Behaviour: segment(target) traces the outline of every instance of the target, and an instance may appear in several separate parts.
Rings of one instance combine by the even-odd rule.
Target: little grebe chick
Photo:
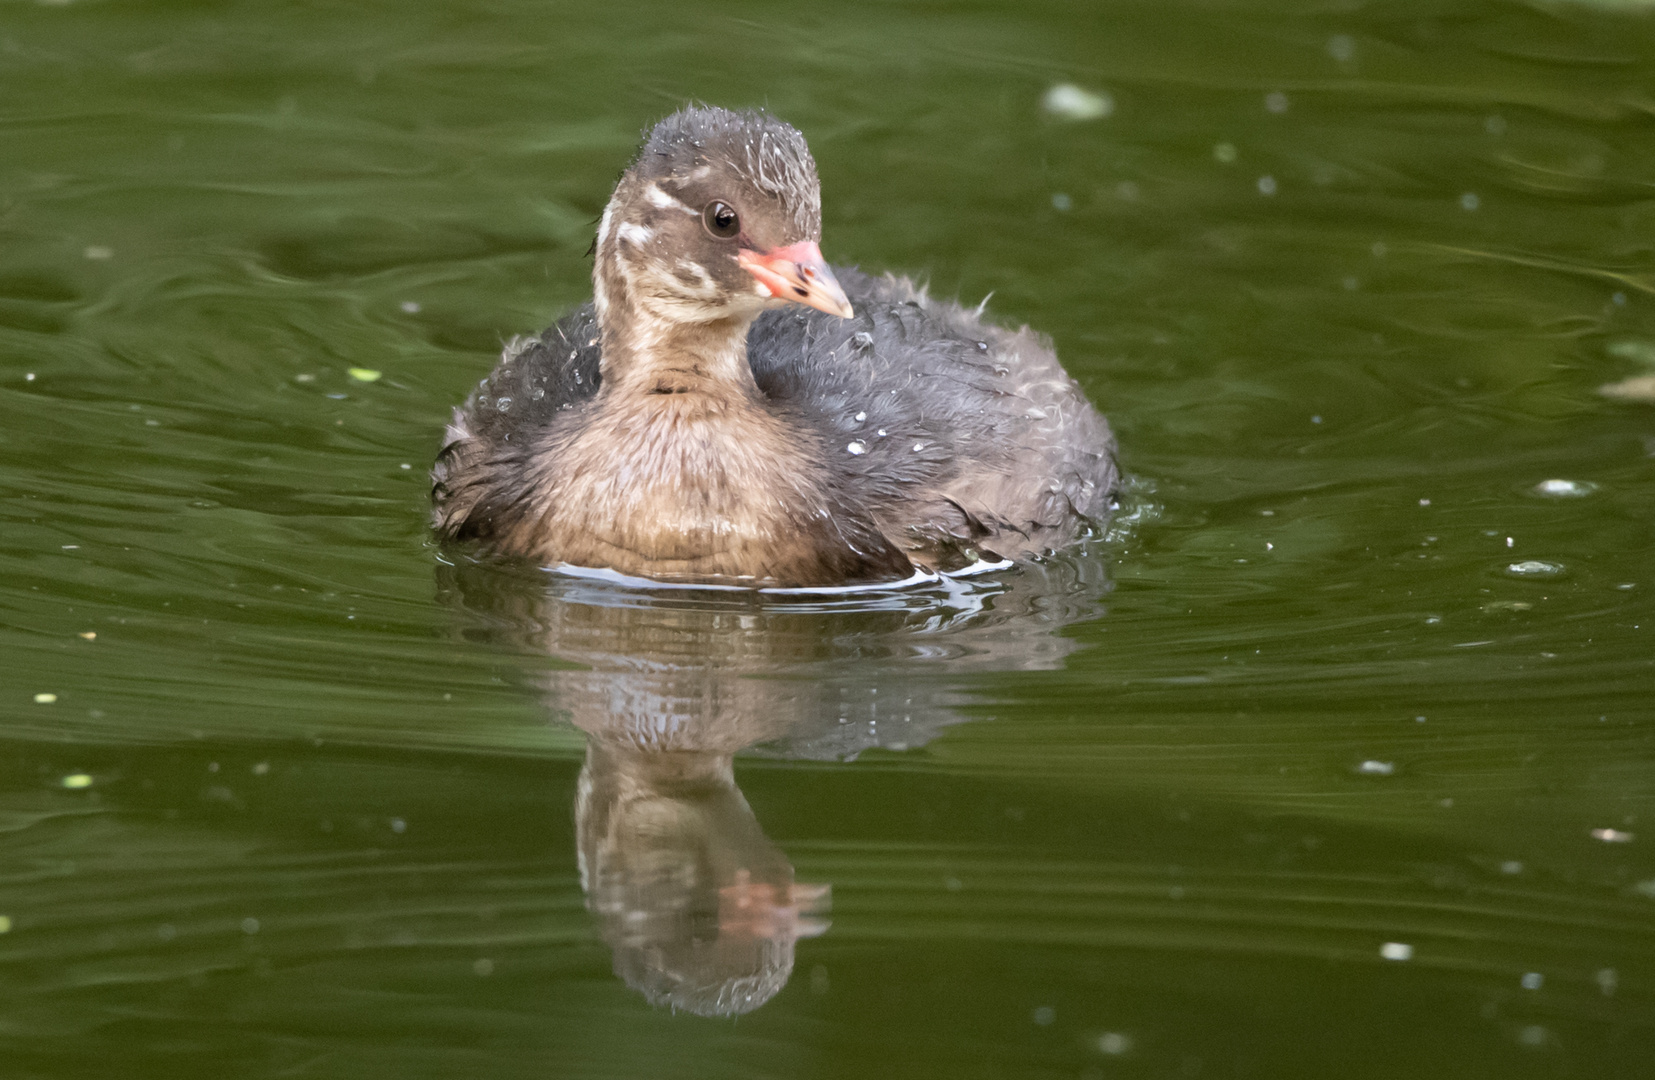
[[[445,538],[478,541],[503,554],[666,581],[774,587],[833,586],[903,580],[921,569],[948,571],[980,559],[1017,558],[1060,546],[1106,515],[1117,480],[1112,434],[1039,334],[989,326],[976,311],[931,299],[907,280],[828,267],[820,252],[820,194],[815,166],[801,133],[765,113],[687,107],[654,127],[604,210],[594,246],[594,299],[534,339],[511,343],[497,368],[455,414],[433,471],[434,527]]]

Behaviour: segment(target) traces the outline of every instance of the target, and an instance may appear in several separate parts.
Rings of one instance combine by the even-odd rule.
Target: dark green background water
[[[1655,372],[1655,12],[1645,3],[1004,4],[36,3],[0,3],[0,940],[0,1077],[1641,1077],[1655,1064],[1655,409],[1597,388]],[[426,469],[446,416],[513,334],[533,331],[588,295],[592,225],[642,128],[687,99],[770,107],[806,132],[821,168],[828,257],[930,277],[935,289],[1043,329],[1117,429],[1134,490],[1101,550],[973,590],[974,615],[920,597],[827,611],[632,598],[442,562],[426,531]],[[734,1022],[655,1009],[622,983],[577,879],[575,797],[587,732],[653,715],[737,758],[731,826],[833,893],[830,931],[798,942],[793,979],[769,1004]],[[1087,123],[1043,116],[1041,94],[1063,81],[1110,93],[1113,114]],[[1538,495],[1543,480],[1573,480],[1583,495]]]

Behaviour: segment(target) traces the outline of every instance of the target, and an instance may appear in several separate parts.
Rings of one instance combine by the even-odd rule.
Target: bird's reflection
[[[738,754],[844,761],[869,748],[906,749],[926,743],[942,726],[965,719],[957,709],[971,696],[970,673],[1055,668],[1074,645],[1056,630],[1098,610],[1105,583],[1097,559],[1079,556],[921,590],[873,592],[837,598],[763,597],[743,593],[642,591],[549,575],[462,564],[444,569],[443,588],[465,610],[465,633],[565,662],[533,676],[554,716],[583,730],[588,744],[575,807],[581,885],[619,977],[653,1003],[709,1016],[742,1014],[761,1006],[785,985],[794,966],[795,942],[824,933],[831,886],[798,882],[787,856],[767,838],[734,779],[734,758]]]

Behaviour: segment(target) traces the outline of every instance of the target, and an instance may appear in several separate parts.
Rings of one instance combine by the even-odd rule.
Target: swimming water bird
[[[814,162],[800,132],[766,113],[690,106],[660,122],[648,135],[603,212],[594,247],[594,298],[536,338],[515,341],[450,423],[432,474],[435,529],[441,535],[551,565],[600,569],[667,582],[787,588],[879,583],[1035,554],[1067,543],[1107,515],[1117,478],[1109,426],[1061,367],[1048,340],[1028,329],[1007,330],[983,321],[983,311],[933,299],[906,279],[829,267],[821,253],[820,191]]]

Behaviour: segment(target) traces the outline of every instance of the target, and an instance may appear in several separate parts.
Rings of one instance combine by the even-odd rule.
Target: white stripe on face
[[[652,184],[646,188],[645,194],[647,199],[651,204],[660,209],[676,209],[692,215],[697,212],[673,196],[664,191],[657,185]]]

